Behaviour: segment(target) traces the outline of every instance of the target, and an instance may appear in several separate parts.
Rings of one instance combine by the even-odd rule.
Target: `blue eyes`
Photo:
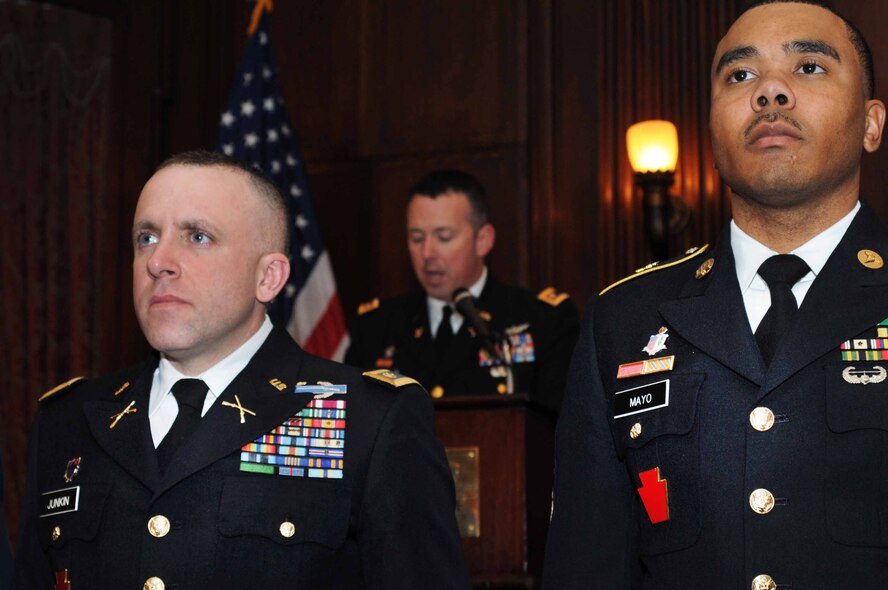
[[[157,243],[157,238],[155,235],[148,233],[138,233],[135,239],[136,246],[146,246],[151,245]]]
[[[211,242],[210,237],[206,234],[202,232],[195,232],[190,235],[191,242],[192,241],[199,244],[205,244]]]

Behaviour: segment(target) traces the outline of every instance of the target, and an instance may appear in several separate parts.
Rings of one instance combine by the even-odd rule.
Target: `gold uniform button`
[[[285,538],[292,538],[295,534],[295,526],[292,522],[288,521],[284,521],[279,528],[280,534]]]
[[[767,407],[756,407],[750,414],[749,419],[750,423],[754,429],[760,432],[768,431],[775,424],[775,417],[773,412]]]
[[[641,436],[642,432],[642,425],[639,423],[634,423],[630,429],[629,435],[631,439],[636,440]]]
[[[52,531],[51,535],[52,541],[56,541],[60,538],[61,534],[61,530],[59,526],[55,526]]]
[[[749,503],[752,510],[758,514],[766,514],[773,510],[775,503],[775,499],[772,493],[765,489],[760,488],[755,490],[750,494]]]
[[[438,399],[436,398],[441,398],[444,394],[444,389],[440,385],[432,387],[431,392],[430,392],[432,397]]]
[[[497,386],[497,390],[499,394],[505,394],[508,392],[508,388],[506,384],[504,383],[499,383]]]
[[[751,586],[752,590],[776,590],[777,586],[775,582],[771,576],[764,574],[756,576],[752,581],[752,585]]]
[[[165,584],[161,578],[153,576],[149,578],[144,582],[143,586],[143,590],[165,590]]]
[[[149,532],[153,537],[158,538],[166,536],[170,530],[170,522],[164,515],[155,515],[149,520],[147,525]]]

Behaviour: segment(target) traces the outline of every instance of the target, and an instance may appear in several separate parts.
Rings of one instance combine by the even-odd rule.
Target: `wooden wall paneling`
[[[528,140],[530,203],[529,277],[531,286],[536,288],[553,283],[555,272],[555,226],[557,218],[557,202],[555,190],[554,150],[553,23],[553,8],[551,0],[529,3],[527,21],[528,107],[525,118],[528,128]]]
[[[374,217],[372,195],[372,168],[369,161],[362,159],[350,161],[343,160],[332,162],[306,162],[307,169],[315,210],[322,228],[324,241],[330,257],[343,311],[347,319],[352,317],[360,303],[376,296],[379,283],[387,281],[389,270],[387,265],[380,266],[378,230],[371,221]],[[393,230],[403,234],[401,226],[396,225]]]
[[[882,1],[876,2],[865,0],[832,0],[831,5],[858,27],[870,46],[873,57],[876,78],[875,87],[876,97],[888,103],[888,37],[884,33],[884,25],[888,20],[888,3]],[[874,153],[862,153],[861,195],[876,211],[884,222],[888,222],[888,143],[883,139],[881,148]]]
[[[365,76],[367,103],[363,125],[366,152],[377,156],[414,153],[444,153],[463,150],[468,147],[510,144],[524,140],[521,81],[526,67],[523,61],[524,3],[510,0],[478,2],[463,0],[447,2],[414,2],[410,0],[394,0],[374,5],[368,10]]]
[[[604,22],[597,4],[579,0],[558,0],[553,5],[552,60],[552,132],[554,203],[552,217],[546,230],[552,234],[552,261],[551,280],[557,288],[569,292],[579,306],[583,305],[589,296],[600,289],[597,277],[602,257],[598,246],[601,234],[599,219],[599,199],[598,164],[601,141],[599,130],[599,96],[612,92],[611,88],[601,85],[605,48]]]
[[[673,121],[679,129],[680,156],[673,193],[683,199],[691,210],[691,221],[683,234],[671,238],[672,255],[678,255],[690,245],[712,240],[727,216],[724,194],[711,160],[711,150],[708,137],[709,69],[714,48],[733,12],[733,0],[720,0],[704,4],[686,1],[665,3],[648,0],[625,2],[609,0],[598,7],[604,27],[604,62],[599,81],[600,88],[612,89],[599,95],[600,125],[599,181],[601,196],[599,208],[600,248],[602,263],[598,277],[600,285],[604,285],[651,261],[640,209],[641,197],[625,152],[625,130],[631,124],[645,119],[664,118]]]
[[[364,51],[373,49],[364,45],[364,1],[337,1],[311,0],[295,2],[276,2],[271,17],[271,33],[280,74],[280,82],[289,113],[302,143],[303,155],[308,162],[352,159],[361,153],[361,137],[362,63]]]

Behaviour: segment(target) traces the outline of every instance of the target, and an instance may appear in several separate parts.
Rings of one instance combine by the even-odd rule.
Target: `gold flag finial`
[[[251,22],[247,32],[248,36],[252,36],[258,27],[263,11],[271,12],[273,9],[273,0],[257,0],[256,5],[253,10],[251,18]]]

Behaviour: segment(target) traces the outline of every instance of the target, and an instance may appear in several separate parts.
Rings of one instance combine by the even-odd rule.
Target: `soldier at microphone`
[[[578,335],[578,312],[569,296],[550,287],[538,293],[498,282],[484,263],[495,242],[495,228],[491,225],[485,189],[472,175],[454,170],[439,170],[422,177],[407,193],[407,242],[413,268],[423,291],[362,304],[351,326],[352,343],[345,357],[346,362],[360,367],[393,369],[419,380],[433,396],[526,392],[534,403],[557,413],[562,399],[570,356]]]

